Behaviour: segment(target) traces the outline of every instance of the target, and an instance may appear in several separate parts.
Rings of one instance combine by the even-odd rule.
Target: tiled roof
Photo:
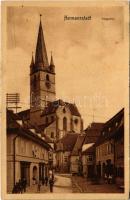
[[[57,142],[58,146],[59,146],[61,147],[56,150],[60,151],[58,150],[63,151],[72,151],[77,139],[78,135],[77,133],[71,132],[69,133],[68,133],[62,138]]]
[[[48,105],[44,110],[41,116],[42,116],[50,114],[55,113],[59,106],[67,106],[69,109],[72,115],[77,116],[81,116],[76,105],[71,103],[65,102],[59,99],[60,100],[52,101],[54,102],[49,102]]]
[[[74,156],[75,154],[75,156],[78,155],[79,155],[79,151],[82,149],[82,145],[85,138],[85,135],[79,135],[75,144],[73,150],[71,154],[72,155]]]
[[[100,135],[101,133],[101,131],[103,127],[103,123],[92,123],[91,126],[90,126],[85,130],[86,136],[85,137],[84,144],[93,143],[95,143]]]
[[[81,155],[92,154],[95,152],[95,145],[94,145],[90,147],[81,153],[83,154]]]
[[[19,127],[19,125],[16,121],[16,120],[20,120],[20,117],[16,114],[12,113],[14,112],[10,110],[7,110],[7,122],[6,120],[7,124],[7,128],[14,128],[14,129]]]
[[[9,134],[13,132],[14,134],[14,132],[19,135],[26,137],[42,145],[46,148],[48,149],[52,147],[46,142],[46,141],[41,138],[35,133],[34,133],[28,129],[23,127],[23,126],[18,123],[17,120],[20,120],[18,115],[14,113],[11,111],[7,110],[7,133]]]
[[[29,109],[22,111],[17,114],[21,117],[21,119],[25,118],[23,119],[30,119],[30,109]]]
[[[108,140],[114,137],[115,137],[115,135],[119,134],[119,133],[121,130],[123,134],[124,132],[124,109],[122,109],[122,110],[118,112],[118,113],[105,123],[101,132],[101,134],[96,143],[96,146],[98,146],[98,145],[103,143],[103,142]]]

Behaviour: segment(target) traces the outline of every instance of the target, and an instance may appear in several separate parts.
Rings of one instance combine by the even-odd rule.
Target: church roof
[[[59,106],[67,106],[69,109],[72,115],[77,116],[81,116],[76,105],[71,103],[65,102],[59,99],[60,100],[58,100],[48,103],[48,105],[44,110],[42,114],[42,116],[55,113]]]
[[[79,155],[79,152],[82,148],[83,143],[85,136],[86,135],[79,135],[75,144],[71,155],[74,156]]]

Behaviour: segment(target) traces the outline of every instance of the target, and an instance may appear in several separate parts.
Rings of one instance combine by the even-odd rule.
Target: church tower
[[[38,125],[40,124],[41,116],[41,114],[44,109],[47,105],[48,103],[53,101],[56,99],[55,86],[55,66],[53,61],[52,52],[51,55],[50,64],[48,61],[47,53],[46,48],[43,31],[41,20],[41,14],[40,16],[40,21],[38,34],[36,47],[35,56],[35,61],[33,55],[32,56],[32,60],[30,66],[30,122]]]

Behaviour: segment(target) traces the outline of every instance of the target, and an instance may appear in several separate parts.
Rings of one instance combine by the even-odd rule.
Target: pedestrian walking
[[[112,184],[112,175],[110,173],[108,177],[109,183],[110,184]]]
[[[38,192],[40,192],[41,186],[41,180],[39,180],[38,185],[38,189],[37,187]]]
[[[27,180],[24,178],[22,181],[23,191],[26,192]]]
[[[12,193],[19,193],[19,185],[18,187],[19,183],[17,181],[13,188]]]
[[[53,187],[54,181],[51,177],[49,180],[50,188],[50,192],[53,192]]]
[[[106,172],[104,176],[105,183],[109,182],[108,181],[108,178]]]
[[[22,180],[20,178],[17,186],[18,188],[18,193],[23,193],[23,189]]]
[[[46,175],[45,180],[45,184],[47,187],[48,183],[48,177]]]

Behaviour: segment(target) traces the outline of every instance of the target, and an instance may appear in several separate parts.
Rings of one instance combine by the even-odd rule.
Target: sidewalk
[[[46,193],[50,193],[49,184],[48,186],[42,185],[40,189],[40,192],[38,190],[38,185],[36,184],[37,185],[33,185],[31,186],[26,188],[26,193]]]
[[[88,181],[84,178],[79,176],[72,176],[72,192],[75,193],[120,193],[124,192],[120,189],[114,184],[104,184],[106,183],[100,184],[92,184],[92,182],[90,181]]]

